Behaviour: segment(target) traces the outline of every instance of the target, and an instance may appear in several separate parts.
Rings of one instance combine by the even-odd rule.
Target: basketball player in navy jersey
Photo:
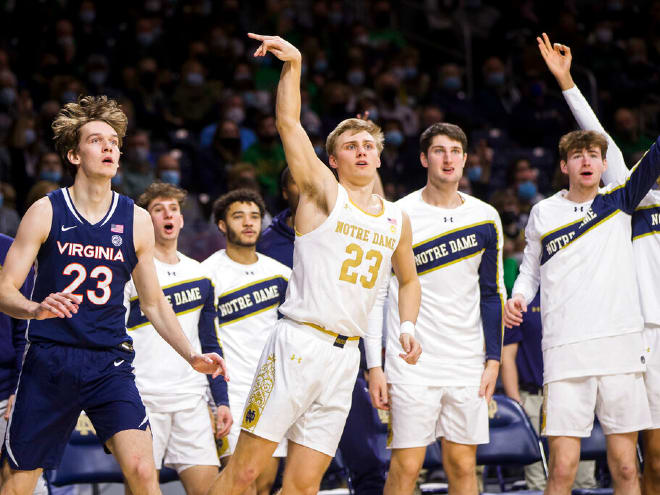
[[[28,319],[27,348],[2,451],[4,483],[1,490],[2,495],[31,493],[42,469],[56,468],[82,409],[88,414],[102,443],[115,456],[134,495],[159,493],[148,421],[132,372],[133,347],[125,327],[124,286],[132,275],[141,303],[141,309],[162,337],[199,372],[217,375],[225,373],[224,361],[216,354],[198,354],[191,347],[159,285],[153,260],[154,232],[149,213],[134,205],[132,200],[111,191],[111,179],[117,171],[121,145],[128,119],[115,102],[102,96],[81,98],[79,102],[65,105],[53,123],[56,147],[74,174],[73,187],[54,191],[30,207],[23,219],[0,274],[0,310],[15,318]],[[19,291],[35,259],[38,267],[32,301],[28,300]]]

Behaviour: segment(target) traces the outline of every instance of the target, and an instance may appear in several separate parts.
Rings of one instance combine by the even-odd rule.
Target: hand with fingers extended
[[[193,352],[190,357],[189,361],[192,367],[197,371],[204,374],[208,374],[215,378],[220,375],[223,375],[225,381],[229,382],[229,377],[227,373],[227,368],[224,359],[216,353],[212,353],[200,354]]]
[[[369,392],[373,407],[384,410],[389,410],[390,408],[388,394],[387,384],[385,375],[381,367],[374,367],[369,370],[368,380]]]
[[[504,304],[504,315],[503,319],[506,327],[510,328],[514,326],[519,326],[523,321],[523,313],[527,311],[527,306],[524,297],[520,294],[515,294]]]
[[[490,402],[495,390],[498,374],[499,374],[500,362],[492,359],[487,361],[481,378],[479,390],[479,397],[485,397],[487,402]]]
[[[261,35],[253,33],[248,33],[248,37],[259,41],[262,43],[253,54],[256,57],[264,57],[269,51],[280,60],[287,62],[300,62],[302,58],[300,51],[295,46],[278,36],[273,36]]]
[[[571,51],[568,46],[557,43],[552,45],[547,34],[543,32],[542,37],[537,37],[539,50],[548,68],[555,77],[563,91],[575,86],[570,71],[572,59]]]
[[[81,298],[71,293],[59,292],[52,293],[43,300],[32,312],[32,319],[41,320],[51,318],[70,318],[77,313],[81,302]]]

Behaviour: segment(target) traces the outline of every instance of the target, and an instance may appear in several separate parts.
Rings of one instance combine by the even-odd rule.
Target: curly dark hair
[[[229,209],[230,205],[236,202],[247,203],[252,202],[258,206],[262,219],[266,210],[264,201],[259,193],[251,189],[242,188],[233,190],[219,197],[213,204],[213,216],[216,224],[221,220],[225,220],[227,211]]]

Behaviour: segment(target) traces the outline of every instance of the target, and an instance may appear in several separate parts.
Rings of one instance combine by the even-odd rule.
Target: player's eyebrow
[[[90,133],[92,134],[88,135],[86,139],[88,139],[92,137],[103,137],[103,134],[98,132],[94,132],[96,133]],[[109,136],[112,138],[118,138],[118,134],[114,133]]]

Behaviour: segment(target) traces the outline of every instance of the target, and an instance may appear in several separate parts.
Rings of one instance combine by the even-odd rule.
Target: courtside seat
[[[494,395],[489,410],[489,430],[490,440],[488,444],[479,445],[477,449],[477,464],[489,466],[514,465],[526,465],[541,461],[547,477],[547,465],[541,442],[532,426],[530,421],[520,404],[503,395]],[[511,493],[542,495],[543,492],[526,490]],[[503,481],[500,481],[500,488],[503,493],[505,488]]]

